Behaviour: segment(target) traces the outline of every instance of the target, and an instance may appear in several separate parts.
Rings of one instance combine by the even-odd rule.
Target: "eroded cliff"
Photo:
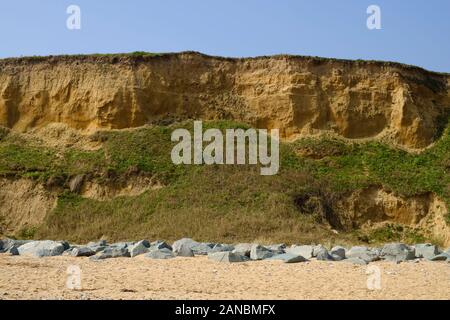
[[[0,125],[22,131],[56,122],[64,123],[74,128],[90,132],[98,128],[117,129],[142,126],[147,123],[196,118],[207,120],[227,119],[241,121],[260,128],[279,128],[283,137],[290,139],[328,132],[352,139],[379,138],[406,147],[416,149],[427,147],[438,138],[450,113],[450,76],[395,63],[354,61],[288,56],[280,56],[240,59],[211,57],[192,52],[149,56],[118,55],[104,56],[75,56],[7,59],[0,61]]]

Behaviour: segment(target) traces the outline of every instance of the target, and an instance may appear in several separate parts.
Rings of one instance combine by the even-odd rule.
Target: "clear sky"
[[[432,70],[450,72],[450,0],[347,0],[343,1],[333,0],[153,0],[1,0],[0,5],[0,57],[59,54],[129,52],[133,51],[170,52],[193,50],[213,55],[240,57],[285,53],[340,58],[386,60],[416,65]],[[69,30],[66,26],[67,15],[66,10],[71,3],[81,7],[81,30]],[[369,30],[366,25],[367,15],[366,10],[371,3],[381,7],[381,30]]]

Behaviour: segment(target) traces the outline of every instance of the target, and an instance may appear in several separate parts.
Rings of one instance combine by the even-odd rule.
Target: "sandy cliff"
[[[280,128],[283,137],[288,138],[330,132],[350,139],[365,138],[380,138],[410,148],[425,148],[439,136],[442,125],[450,113],[450,76],[394,63],[352,61],[288,56],[281,56],[240,59],[217,58],[194,53],[180,53],[155,56],[79,56],[7,59],[0,61],[0,125],[24,131],[54,122],[62,122],[74,128],[90,131],[100,128],[121,128],[136,127],[151,122],[191,118],[212,119],[231,119],[245,122],[261,128]]]

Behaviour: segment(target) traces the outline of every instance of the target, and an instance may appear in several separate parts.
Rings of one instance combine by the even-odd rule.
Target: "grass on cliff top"
[[[133,130],[99,132],[91,139],[103,141],[103,148],[96,151],[84,151],[71,148],[62,150],[32,146],[19,135],[13,133],[0,135],[0,175],[26,177],[45,182],[55,176],[66,182],[75,174],[86,173],[100,181],[111,173],[115,176],[124,175],[131,169],[156,177],[166,186],[131,197],[120,197],[107,201],[86,199],[69,192],[65,183],[56,208],[46,218],[42,225],[20,232],[28,237],[62,239],[80,242],[105,237],[111,240],[158,238],[170,240],[187,236],[200,240],[230,242],[247,241],[303,243],[312,242],[354,242],[367,237],[366,241],[376,242],[391,238],[422,239],[420,235],[405,229],[381,230],[377,233],[361,235],[357,232],[335,234],[326,226],[323,215],[316,212],[303,212],[296,200],[304,194],[321,194],[332,201],[335,196],[350,191],[374,185],[378,185],[403,195],[410,195],[433,192],[449,203],[450,134],[448,128],[434,146],[419,154],[412,154],[375,142],[356,144],[333,139],[305,139],[289,144],[282,144],[280,152],[281,163],[279,173],[274,176],[260,176],[258,167],[245,165],[177,166],[171,163],[170,152],[174,144],[170,140],[170,135],[175,126],[151,126]],[[207,123],[204,127],[230,128],[247,126],[222,121]],[[192,124],[181,124],[188,129]],[[317,158],[303,155],[311,153]]]

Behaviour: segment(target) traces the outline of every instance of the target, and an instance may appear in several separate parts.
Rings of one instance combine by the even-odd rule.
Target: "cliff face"
[[[44,126],[53,122],[61,122],[77,129],[92,131],[98,128],[116,129],[140,126],[150,122],[195,118],[206,119],[229,119],[246,122],[260,128],[279,128],[282,136],[288,138],[330,132],[350,139],[365,138],[381,138],[409,148],[423,148],[431,144],[439,135],[442,122],[450,115],[450,75],[427,72],[423,69],[392,63],[348,61],[302,57],[280,56],[245,59],[228,59],[205,56],[197,53],[181,53],[149,57],[117,56],[83,56],[7,59],[0,61],[0,125],[21,131]]]

